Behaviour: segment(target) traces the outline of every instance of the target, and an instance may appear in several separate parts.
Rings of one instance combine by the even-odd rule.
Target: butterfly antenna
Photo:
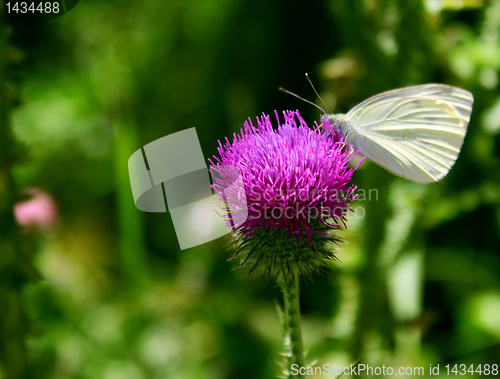
[[[312,102],[305,99],[292,92],[287,90],[282,87],[279,87],[279,90],[295,97],[316,107],[322,111],[324,113],[326,113],[325,110]]]
[[[327,110],[327,108],[321,97],[320,97],[313,84],[307,72],[305,75],[307,79],[314,91],[316,95],[322,104],[325,110]],[[328,112],[323,111],[326,113]]]

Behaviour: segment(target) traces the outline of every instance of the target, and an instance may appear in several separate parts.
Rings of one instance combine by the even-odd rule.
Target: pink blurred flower
[[[20,225],[30,229],[47,229],[53,226],[56,222],[58,218],[58,210],[55,200],[46,192],[40,189],[35,188],[31,188],[24,191],[25,195],[31,195],[31,199],[19,202],[14,206],[14,214],[17,222]]]

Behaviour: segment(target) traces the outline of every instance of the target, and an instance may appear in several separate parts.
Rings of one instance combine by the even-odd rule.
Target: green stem
[[[130,182],[127,163],[130,156],[135,150],[141,146],[137,132],[136,125],[125,117],[115,113],[113,123],[115,134],[115,171],[117,183],[117,187],[118,208],[120,227],[120,245],[123,275],[127,286],[132,287],[143,282],[147,278],[148,272],[144,245],[143,224],[143,213],[135,207],[131,191]]]
[[[292,365],[298,365],[298,368],[302,367],[306,367],[303,346],[301,328],[300,306],[299,297],[299,277],[298,273],[294,271],[291,276],[286,280],[281,276],[278,281],[284,296],[284,330],[286,354],[286,371],[288,374],[288,378],[305,378],[305,375],[292,375],[291,369]]]

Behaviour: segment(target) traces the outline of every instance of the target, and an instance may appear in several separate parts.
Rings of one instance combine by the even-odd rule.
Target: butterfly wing
[[[460,88],[439,84],[425,84],[397,89],[374,96],[364,101],[347,113],[350,126],[348,139],[356,147],[362,147],[361,153],[371,160],[381,165],[397,175],[419,183],[428,183],[438,181],[446,175],[456,160],[463,142],[472,109],[473,97],[471,93]]]

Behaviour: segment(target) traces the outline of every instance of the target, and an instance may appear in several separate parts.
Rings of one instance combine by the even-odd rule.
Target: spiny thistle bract
[[[355,186],[349,184],[355,168],[349,167],[349,160],[356,154],[342,138],[337,128],[325,118],[320,128],[316,123],[314,130],[308,127],[297,111],[285,111],[284,116],[285,123],[281,124],[277,113],[278,129],[273,129],[269,116],[262,114],[256,128],[250,120],[246,122],[239,135],[235,134],[231,144],[227,138],[224,146],[219,142],[218,152],[221,158],[214,156],[215,162],[210,161],[214,170],[223,166],[232,166],[239,169],[245,190],[248,218],[233,234],[230,246],[236,251],[232,258],[241,257],[240,267],[249,267],[249,274],[257,271],[266,276],[282,275],[286,279],[294,269],[306,276],[321,269],[328,260],[334,259],[334,243],[339,240],[329,230],[345,225],[346,214],[350,209],[348,204],[356,199]],[[234,181],[234,175],[224,176],[224,170],[220,170],[220,177],[216,179],[213,188],[220,194],[230,186],[225,184]],[[228,204],[229,209],[239,208],[242,204]],[[241,198],[236,194],[232,194],[231,198]],[[231,216],[225,215],[230,223]]]

